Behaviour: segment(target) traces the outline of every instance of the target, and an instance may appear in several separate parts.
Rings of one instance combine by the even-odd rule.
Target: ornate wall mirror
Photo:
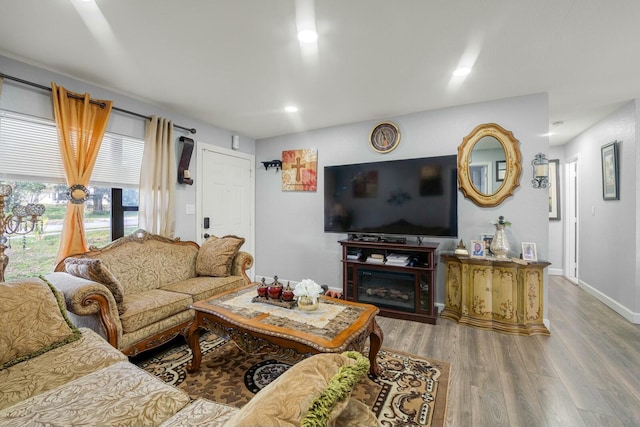
[[[519,186],[521,171],[521,154],[519,148],[519,142],[511,132],[494,123],[480,124],[466,137],[458,148],[458,175],[459,187],[463,194],[479,206],[486,207],[498,206],[503,200],[512,195],[515,188]]]

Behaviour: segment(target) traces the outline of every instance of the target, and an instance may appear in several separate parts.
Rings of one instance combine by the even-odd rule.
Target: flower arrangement
[[[496,225],[502,225],[506,227],[507,227],[511,226],[511,222],[504,219],[504,216],[499,216],[499,217],[497,222],[493,221],[491,221],[491,224],[495,226]]]
[[[294,295],[298,297],[301,296],[308,296],[313,298],[317,298],[323,291],[322,287],[314,281],[310,279],[304,279],[296,285],[293,291]]]

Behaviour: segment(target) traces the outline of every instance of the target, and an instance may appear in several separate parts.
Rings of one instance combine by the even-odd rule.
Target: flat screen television
[[[336,232],[357,234],[456,237],[458,232],[457,209],[457,155],[332,166],[325,166],[324,171],[324,232]]]

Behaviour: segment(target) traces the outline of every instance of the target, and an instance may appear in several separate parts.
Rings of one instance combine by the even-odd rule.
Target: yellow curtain
[[[87,251],[87,246],[84,225],[84,199],[88,194],[85,190],[89,182],[107,125],[112,107],[112,101],[96,100],[92,101],[88,92],[83,95],[70,92],[52,82],[52,94],[55,120],[57,125],[59,146],[67,181],[70,188],[72,200],[68,202],[61,235],[61,239],[56,264],[69,255]]]

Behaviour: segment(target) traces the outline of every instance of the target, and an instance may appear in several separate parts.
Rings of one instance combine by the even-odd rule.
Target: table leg
[[[370,338],[370,348],[369,352],[370,368],[370,374],[376,378],[381,375],[382,371],[380,367],[377,362],[377,355],[382,345],[383,339],[383,332],[379,326],[374,317],[373,321],[372,328],[369,338]]]
[[[197,372],[200,368],[202,356],[199,338],[200,338],[199,313],[196,313],[196,317],[193,322],[189,329],[187,338],[188,344],[191,350],[192,354],[192,359],[191,363],[187,364],[186,368],[187,372],[192,373]]]

